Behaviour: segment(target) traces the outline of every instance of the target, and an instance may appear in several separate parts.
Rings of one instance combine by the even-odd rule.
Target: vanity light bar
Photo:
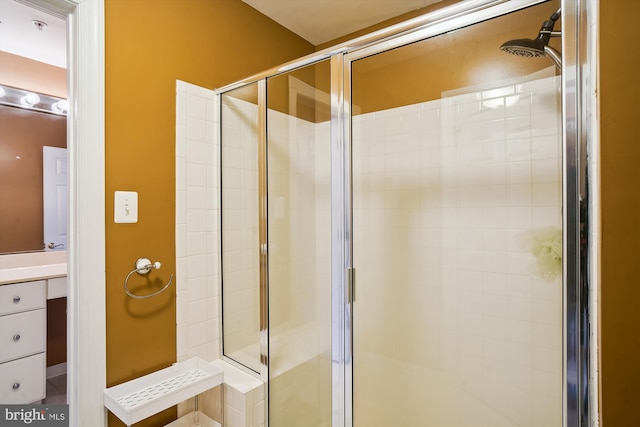
[[[51,96],[34,92],[24,90],[8,86],[0,86],[0,105],[5,105],[59,115],[66,116],[69,105],[66,99]]]

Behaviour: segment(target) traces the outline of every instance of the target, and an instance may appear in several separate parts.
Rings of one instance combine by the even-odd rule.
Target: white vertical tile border
[[[221,338],[219,304],[220,293],[219,282],[219,252],[220,248],[219,211],[219,143],[216,129],[219,124],[218,106],[213,91],[178,80],[176,84],[176,275],[177,292],[176,299],[177,361],[182,361],[194,356],[218,363],[225,369],[224,414],[226,427],[264,426],[264,392],[262,383],[221,360]],[[201,410],[214,418],[220,419],[219,408],[215,403],[219,398],[218,391],[212,390],[202,396]],[[178,409],[180,415],[193,410],[192,402],[183,402]]]
[[[219,301],[218,272],[219,244],[207,244],[217,233],[219,211],[217,207],[218,187],[216,179],[210,179],[217,168],[216,156],[218,143],[214,131],[218,117],[214,91],[177,80],[176,85],[176,271],[177,294],[176,299],[177,355],[178,362],[197,355],[206,360],[214,360],[220,358],[219,314],[217,309]]]

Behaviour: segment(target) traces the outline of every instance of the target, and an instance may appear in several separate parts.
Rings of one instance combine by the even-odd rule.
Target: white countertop
[[[0,255],[0,285],[4,284],[66,276],[67,272],[66,251],[40,252]]]
[[[31,266],[0,269],[0,285],[10,283],[23,282],[23,281],[44,279],[49,278],[67,276],[67,263],[57,263],[59,264],[54,264]]]

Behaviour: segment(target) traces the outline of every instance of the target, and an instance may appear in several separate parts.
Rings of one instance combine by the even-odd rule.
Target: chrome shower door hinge
[[[355,268],[351,267],[346,269],[347,290],[348,294],[347,299],[349,304],[355,302]]]

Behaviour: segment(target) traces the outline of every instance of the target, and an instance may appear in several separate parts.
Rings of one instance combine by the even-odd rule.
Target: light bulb
[[[65,99],[61,99],[52,105],[52,109],[57,112],[63,112],[68,110],[68,101]]]
[[[35,93],[29,92],[31,93],[27,93],[24,97],[22,97],[20,101],[22,105],[29,106],[33,106],[39,103],[40,103],[40,96]]]

